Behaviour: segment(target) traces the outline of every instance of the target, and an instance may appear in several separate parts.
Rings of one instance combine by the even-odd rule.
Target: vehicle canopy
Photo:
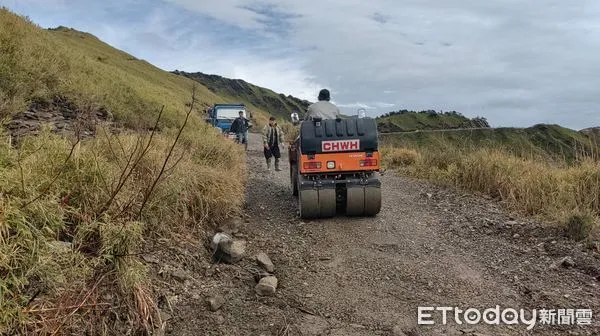
[[[212,125],[220,128],[224,132],[229,132],[230,129],[233,122],[239,115],[239,110],[244,112],[244,117],[248,119],[248,112],[246,109],[244,104],[215,104],[212,108],[210,117],[210,121]]]

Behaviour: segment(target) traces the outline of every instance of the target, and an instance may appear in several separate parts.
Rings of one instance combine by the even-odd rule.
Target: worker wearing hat
[[[267,170],[271,170],[271,160],[274,156],[275,160],[275,171],[281,171],[279,162],[281,157],[280,150],[280,146],[284,146],[284,135],[281,129],[277,124],[274,117],[270,117],[269,124],[264,127],[262,134],[263,136],[264,154],[267,164]]]

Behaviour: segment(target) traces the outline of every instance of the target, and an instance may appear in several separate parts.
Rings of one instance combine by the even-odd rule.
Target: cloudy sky
[[[201,71],[244,80],[284,93],[314,101],[320,88],[327,87],[332,91],[332,99],[348,114],[363,106],[373,116],[393,110],[404,109],[456,110],[470,117],[483,116],[494,126],[528,126],[538,123],[556,123],[576,129],[600,125],[600,0],[549,0],[283,0],[0,0],[0,4],[20,14],[26,15],[43,27],[68,26],[91,33],[112,45],[167,70]]]

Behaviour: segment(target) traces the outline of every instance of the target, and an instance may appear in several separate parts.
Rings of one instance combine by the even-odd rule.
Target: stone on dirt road
[[[268,272],[273,274],[274,270],[274,265],[266,253],[265,253],[260,252],[256,257],[256,258],[258,265]]]
[[[246,242],[242,240],[234,240],[228,235],[224,233],[217,233],[213,238],[211,242],[211,246],[213,253],[214,259],[218,261],[223,261],[227,263],[233,263],[237,262],[242,259],[245,253],[246,246]]]
[[[211,242],[211,247],[214,253],[217,250],[221,244],[226,244],[231,243],[232,239],[229,235],[225,233],[220,232],[216,234],[215,234]]]
[[[189,279],[190,277],[186,272],[180,269],[175,269],[170,272],[172,277],[177,280],[181,282],[183,282]]]
[[[261,279],[255,288],[256,293],[262,296],[274,296],[276,292],[276,289],[278,284],[278,280],[276,277],[272,276],[268,276]]]
[[[223,297],[219,295],[215,295],[208,298],[207,301],[210,311],[215,312],[219,310],[223,305],[225,301]]]
[[[560,262],[560,266],[561,265],[566,268],[574,267],[575,265],[575,264],[574,260],[570,257],[566,256],[568,257],[564,257]]]
[[[160,313],[161,320],[164,322],[165,321],[171,320],[172,318],[172,316],[168,313],[164,311],[161,310]]]
[[[236,262],[242,259],[245,253],[246,243],[246,241],[240,240],[235,240],[229,245],[223,247],[223,252],[225,252],[229,257],[230,262]]]
[[[561,264],[565,267],[574,267],[575,265],[575,264],[574,260],[570,257],[566,257],[561,260]]]
[[[567,256],[558,261],[554,263],[550,266],[550,269],[557,269],[560,267],[569,268],[575,266],[575,263],[572,258]]]

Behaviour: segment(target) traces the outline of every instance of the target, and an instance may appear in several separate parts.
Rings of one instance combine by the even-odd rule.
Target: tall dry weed
[[[471,150],[460,148],[452,150],[428,147],[423,147],[416,151],[417,155],[411,154],[416,160],[410,160],[408,165],[411,169],[405,169],[404,172],[420,177],[472,191],[484,193],[500,199],[512,209],[521,212],[525,215],[538,216],[560,224],[567,230],[568,223],[584,221],[571,220],[575,214],[585,213],[596,218],[600,215],[600,162],[593,159],[582,159],[578,164],[560,164],[554,161],[546,161],[514,155],[502,149],[486,148]],[[383,160],[396,167],[408,166],[402,158],[405,154],[413,151],[402,148],[387,148],[383,154]],[[596,236],[598,230],[590,229],[593,225],[582,225],[583,229],[574,231]],[[581,235],[572,234],[577,237]]]

